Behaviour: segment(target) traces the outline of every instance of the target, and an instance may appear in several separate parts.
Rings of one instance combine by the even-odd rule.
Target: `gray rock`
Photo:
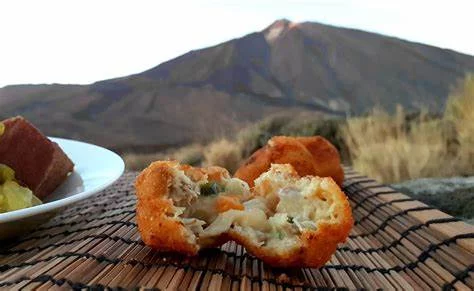
[[[464,220],[469,223],[474,224],[474,176],[470,177],[435,178],[426,178],[411,180],[396,184],[390,185],[395,189],[425,203]]]

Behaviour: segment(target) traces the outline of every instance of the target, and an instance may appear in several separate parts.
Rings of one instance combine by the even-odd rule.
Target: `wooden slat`
[[[458,220],[377,182],[346,167],[346,178],[343,189],[350,199],[356,223],[347,242],[339,246],[338,251],[326,265],[319,269],[274,270],[246,253],[245,249],[233,242],[226,243],[218,250],[203,252],[199,257],[185,258],[178,255],[156,253],[141,242],[135,221],[135,197],[132,185],[137,173],[127,173],[115,184],[87,201],[83,201],[64,211],[29,235],[10,242],[0,242],[0,286],[7,289],[66,290],[72,288],[154,288],[176,290],[210,289],[215,290],[303,290],[308,287],[320,287],[358,289],[415,290],[438,289],[451,287],[463,290],[474,289],[474,227]]]

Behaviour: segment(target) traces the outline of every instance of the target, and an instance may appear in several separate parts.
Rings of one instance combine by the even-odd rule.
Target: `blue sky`
[[[474,56],[474,45],[472,17],[474,0],[428,1],[359,1],[339,0],[293,1],[289,0],[271,1],[143,1],[54,1],[50,0],[34,1],[0,1],[0,87],[10,84],[29,83],[70,83],[85,84],[104,79],[122,76],[140,72],[191,50],[209,46],[255,31],[262,30],[276,19],[285,18],[295,22],[312,21],[376,32],[409,40],[451,49]]]

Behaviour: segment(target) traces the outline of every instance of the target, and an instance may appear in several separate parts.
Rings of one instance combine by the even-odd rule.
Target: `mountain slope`
[[[359,114],[376,105],[391,109],[398,103],[408,108],[426,107],[434,111],[442,110],[451,85],[469,71],[474,71],[474,57],[446,50],[371,33],[313,23],[294,23],[280,19],[264,30],[208,48],[190,52],[144,72],[126,77],[102,81],[89,85],[26,85],[8,86],[0,89],[0,117],[22,114],[30,119],[48,134],[80,139],[112,147],[167,145],[177,145],[222,134],[229,134],[243,124],[257,120],[266,115],[282,111],[313,111],[319,114],[334,115]]]

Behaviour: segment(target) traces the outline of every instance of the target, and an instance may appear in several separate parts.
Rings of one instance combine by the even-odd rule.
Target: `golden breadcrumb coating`
[[[341,166],[341,162],[340,158],[339,153],[336,147],[323,137],[319,136],[312,136],[310,137],[296,137],[296,140],[304,145],[308,150],[312,154],[315,165],[315,171],[313,175],[324,177],[332,177],[335,182],[341,187],[344,180],[344,172]]]
[[[137,178],[135,183],[137,199],[136,218],[141,237],[145,244],[153,248],[165,251],[175,251],[184,253],[190,255],[196,255],[200,248],[196,236],[177,215],[180,209],[177,207],[187,206],[195,197],[187,197],[171,199],[174,188],[177,175],[182,172],[194,182],[220,181],[230,178],[227,170],[217,167],[204,168],[200,169],[185,165],[181,165],[177,162],[173,161],[157,161],[148,166]],[[205,243],[212,245],[215,242],[209,241]],[[191,194],[193,189],[188,189]],[[191,224],[193,221],[185,221]],[[185,183],[184,187],[188,187]]]
[[[270,139],[266,145],[252,154],[248,160],[237,170],[234,176],[247,182],[251,188],[253,187],[255,179],[270,168],[271,164],[291,164],[300,175],[312,175],[315,171],[315,165],[311,153],[299,142],[295,138],[291,137],[278,136]]]
[[[323,265],[335,251],[338,244],[346,239],[353,223],[350,206],[345,195],[331,178],[323,178],[312,176],[300,177],[297,171],[289,164],[272,164],[267,172],[262,173],[255,181],[255,185],[252,193],[246,183],[236,178],[231,178],[226,170],[218,167],[196,168],[169,161],[153,163],[139,175],[136,181],[137,205],[137,220],[140,233],[145,244],[160,251],[175,251],[190,255],[196,255],[200,249],[219,246],[229,240],[233,240],[243,245],[249,252],[270,265],[281,267],[318,267]]]
[[[230,232],[230,238],[245,246],[248,251],[268,264],[277,267],[319,267],[325,264],[336,250],[338,243],[345,242],[353,224],[352,212],[347,198],[331,177],[324,178],[307,176],[300,178],[290,165],[272,165],[270,170],[263,174],[255,181],[254,194],[258,196],[265,196],[267,201],[277,200],[277,204],[270,202],[270,207],[274,207],[274,218],[281,215],[287,219],[279,222],[280,228],[273,228],[278,231],[283,230],[285,234],[281,237],[275,237],[276,242],[268,241],[263,245],[256,241],[251,239],[251,235],[234,227]],[[301,228],[292,235],[286,229],[294,224],[300,224]]]
[[[245,181],[253,188],[254,180],[269,169],[271,164],[290,164],[294,167],[298,174],[302,176],[309,175],[324,177],[332,177],[338,185],[342,185],[344,178],[344,173],[340,163],[340,158],[337,149],[328,141],[322,137],[318,136],[308,137],[298,137],[276,136],[269,140],[265,146],[253,153],[235,173],[235,177]]]

